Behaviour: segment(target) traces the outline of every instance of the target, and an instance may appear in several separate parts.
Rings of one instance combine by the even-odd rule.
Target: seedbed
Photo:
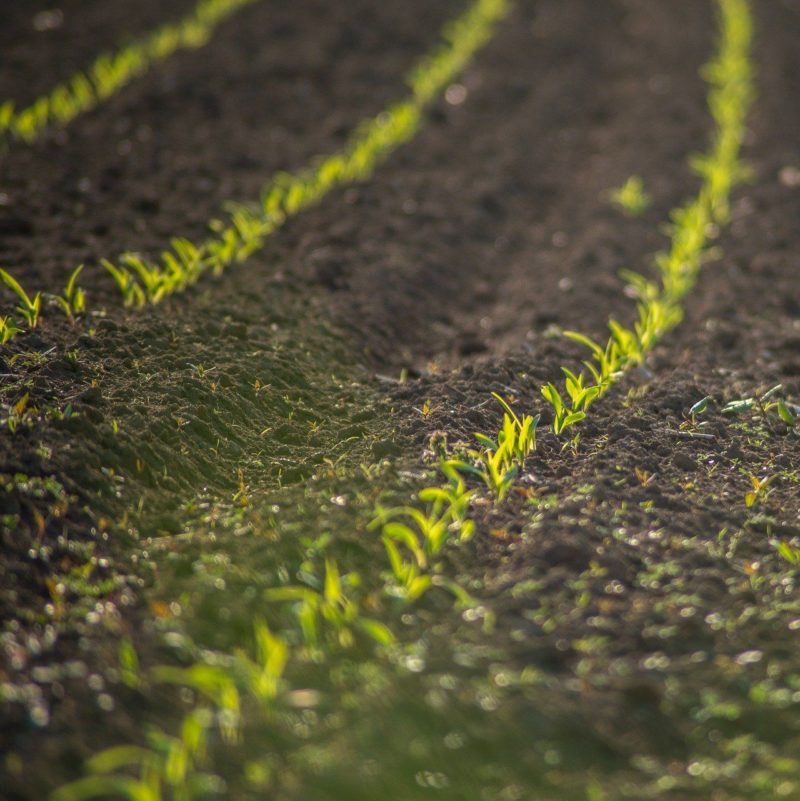
[[[4,289],[4,316],[41,290],[39,324],[4,343],[2,354],[2,701],[2,798],[304,798],[774,799],[798,797],[798,447],[800,304],[792,268],[800,190],[796,141],[797,3],[722,0],[724,12],[753,15],[754,108],[747,117],[707,112],[707,86],[698,75],[719,41],[715,2],[518,1],[440,87],[405,144],[398,139],[365,171],[332,181],[217,275],[210,268],[127,309],[101,262],[127,250],[153,263],[175,236],[200,243],[229,200],[250,202],[281,169],[296,176],[320,154],[342,153],[355,126],[408,95],[405,77],[464,4],[352,3],[335,6],[306,1],[279,8],[257,1],[224,22],[201,51],[176,52],[97,107],[31,146],[12,145],[3,157],[2,262],[29,298]],[[540,389],[580,366],[587,349],[562,334],[572,329],[605,344],[608,320],[634,321],[637,303],[619,269],[659,278],[653,257],[681,234],[662,225],[690,197],[710,198],[687,162],[731,123],[747,169],[708,206],[730,212],[701,227],[715,251],[672,297],[683,320],[656,327],[562,432]],[[639,281],[639,300],[658,297]]]

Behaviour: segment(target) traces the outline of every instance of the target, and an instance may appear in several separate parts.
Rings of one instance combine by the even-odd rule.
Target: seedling
[[[779,555],[790,565],[800,568],[800,548],[793,545],[785,541],[776,541],[772,543]]]
[[[0,317],[0,345],[3,345],[10,341],[19,333],[23,330],[17,326],[16,321],[12,318],[8,316]]]
[[[394,636],[388,628],[378,621],[362,615],[359,603],[349,592],[362,582],[358,573],[340,574],[336,561],[326,558],[324,581],[320,590],[310,586],[293,585],[266,590],[264,594],[266,600],[279,602],[286,601],[293,602],[306,645],[313,649],[319,647],[321,630],[325,624],[330,626],[339,645],[344,648],[352,646],[354,642],[353,630],[357,628],[379,644],[388,644],[394,641]]]
[[[760,396],[747,397],[732,401],[725,405],[721,411],[725,414],[738,415],[757,412],[767,425],[771,425],[771,414],[778,417],[785,425],[791,429],[797,426],[800,419],[800,406],[790,403],[779,397],[783,389],[783,385],[778,384]]]
[[[638,176],[630,176],[621,187],[610,191],[609,196],[612,203],[622,209],[627,216],[634,217],[640,216],[647,209],[651,202],[651,198],[645,190],[643,180]]]
[[[27,323],[30,329],[35,329],[38,324],[41,308],[41,292],[37,292],[32,298],[28,295],[19,283],[4,269],[0,268],[0,279],[16,296],[19,302],[17,310]]]
[[[563,398],[554,384],[549,383],[542,388],[542,394],[552,407],[554,416],[552,425],[553,433],[559,435],[572,426],[586,418],[586,412],[582,410],[574,410],[569,406],[565,404]]]
[[[0,420],[0,426],[4,423],[11,434],[14,434],[21,425],[30,425],[37,412],[35,408],[31,407],[29,403],[29,393],[26,393],[10,407],[8,414],[5,420]]]
[[[751,508],[757,504],[764,504],[772,491],[771,485],[775,479],[774,475],[760,479],[756,476],[751,475],[750,478],[753,490],[745,494],[745,504],[747,508]]]
[[[693,425],[695,424],[698,416],[703,414],[707,411],[709,404],[712,400],[712,396],[706,396],[694,404],[693,404],[689,411]]]
[[[101,263],[106,270],[112,275],[122,295],[125,306],[135,306],[140,307],[145,304],[145,296],[143,290],[129,270],[123,267],[119,267],[104,258]]]
[[[540,418],[527,415],[520,419],[505,400],[498,393],[492,393],[493,397],[504,407],[504,412],[502,428],[495,439],[479,433],[475,434],[477,441],[483,446],[483,450],[468,450],[470,462],[462,460],[448,460],[445,464],[456,471],[479,476],[496,497],[501,502],[509,490],[526,458],[536,447],[536,432]]]
[[[698,433],[695,429],[702,428],[709,424],[706,422],[698,422],[698,418],[706,413],[714,400],[712,396],[705,396],[691,406],[688,412],[688,418],[681,423],[679,428],[681,432],[685,432],[689,436],[703,437],[706,436]]]
[[[70,322],[74,322],[76,318],[85,311],[85,294],[83,289],[77,286],[77,279],[83,269],[83,265],[79,265],[72,273],[67,282],[63,295],[59,296],[53,296],[56,302],[64,312]]]

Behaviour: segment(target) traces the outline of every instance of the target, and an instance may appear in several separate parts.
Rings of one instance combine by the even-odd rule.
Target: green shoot
[[[737,415],[755,412],[770,426],[771,416],[776,416],[790,429],[796,428],[800,419],[800,406],[790,403],[779,396],[783,389],[783,385],[776,385],[759,397],[747,397],[732,401],[726,404],[721,411],[725,414],[732,414]]]
[[[35,329],[38,324],[41,308],[41,292],[37,292],[32,298],[28,295],[19,283],[4,269],[0,268],[0,279],[16,296],[19,302],[17,310],[27,323],[30,329]]]
[[[694,423],[697,416],[705,413],[712,399],[712,396],[706,396],[694,404],[693,404],[689,411],[689,412]]]
[[[83,265],[79,265],[72,273],[67,282],[63,295],[59,296],[54,296],[54,300],[64,312],[70,322],[74,322],[76,318],[85,311],[85,294],[83,289],[77,286],[76,282],[78,277],[83,269]]]
[[[145,304],[145,295],[141,287],[129,270],[124,267],[118,267],[107,260],[103,259],[102,262],[103,267],[112,275],[123,298],[123,301],[126,306],[135,306],[140,307]]]
[[[638,176],[630,176],[621,187],[609,191],[609,197],[612,203],[618,207],[627,215],[631,217],[638,217],[647,209],[651,202],[651,198],[645,190],[643,180]]]
[[[495,439],[479,433],[475,434],[476,440],[484,447],[480,450],[470,450],[467,454],[470,460],[450,460],[445,463],[450,467],[462,473],[479,476],[499,502],[506,496],[527,456],[536,449],[536,431],[541,416],[525,416],[521,419],[515,414],[506,400],[496,393],[491,394],[504,408],[503,424]]]
[[[760,479],[756,476],[750,476],[751,483],[754,489],[746,493],[745,498],[745,504],[748,509],[757,504],[764,504],[772,491],[771,485],[775,479],[775,475]]]
[[[773,545],[780,556],[790,565],[800,568],[800,549],[785,541],[778,541],[773,543]]]
[[[23,330],[17,326],[16,321],[12,318],[8,316],[0,317],[0,345],[4,345],[15,337],[19,333]]]

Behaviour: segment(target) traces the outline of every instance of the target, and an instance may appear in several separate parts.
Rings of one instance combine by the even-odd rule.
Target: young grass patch
[[[115,52],[100,54],[86,71],[77,73],[58,85],[48,94],[39,98],[27,107],[17,110],[12,100],[0,103],[0,149],[10,141],[20,141],[30,144],[51,127],[66,125],[79,115],[96,107],[155,64],[182,49],[198,48],[207,44],[215,28],[225,19],[256,0],[200,0],[189,15],[178,21],[164,24],[146,36]]]

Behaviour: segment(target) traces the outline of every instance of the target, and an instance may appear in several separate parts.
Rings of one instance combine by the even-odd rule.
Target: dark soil
[[[107,310],[73,328],[50,313],[40,332],[18,339],[3,352],[2,404],[12,406],[27,393],[30,424],[0,438],[4,480],[1,615],[5,622],[0,679],[8,685],[2,745],[16,756],[12,798],[34,798],[18,760],[63,759],[63,733],[80,725],[70,755],[86,755],[113,730],[121,738],[136,730],[136,716],[118,708],[112,721],[84,707],[80,676],[103,666],[122,631],[155,653],[158,639],[144,624],[153,569],[129,560],[142,537],[177,533],[198,504],[248,488],[292,493],[328,459],[352,466],[392,457],[410,464],[443,431],[452,447],[497,428],[500,409],[489,399],[494,389],[530,413],[542,409],[538,388],[581,355],[556,334],[562,327],[602,336],[608,318],[631,319],[619,269],[647,270],[666,240],[658,227],[698,183],[686,166],[687,155],[703,149],[710,127],[699,69],[713,48],[713,12],[706,2],[551,0],[520,3],[461,79],[461,88],[436,106],[423,130],[363,184],[338,192],[288,224],[248,264],[138,316],[121,311],[97,261],[127,249],[156,252],[174,235],[199,236],[227,199],[251,199],[276,169],[294,169],[339,145],[357,121],[403,93],[402,77],[459,3],[298,3],[256,3],[224,24],[206,49],[178,54],[103,106],[32,148],[15,147],[0,166],[0,259],[29,287],[58,291],[74,264],[86,262],[90,306]],[[552,695],[571,699],[569,723],[615,764],[681,773],[670,798],[712,798],[707,787],[685,784],[686,765],[748,735],[751,744],[725,757],[738,770],[716,784],[714,799],[772,797],[748,781],[779,759],[795,760],[800,738],[797,698],[782,705],[757,699],[792,685],[798,667],[796,570],[776,555],[776,540],[800,545],[799,437],[777,421],[722,415],[723,404],[782,383],[786,397],[800,403],[800,291],[796,276],[800,210],[800,49],[800,2],[755,1],[759,98],[745,152],[754,178],[736,193],[733,219],[686,307],[686,318],[647,362],[595,407],[573,448],[545,434],[516,491],[502,508],[478,508],[479,535],[458,569],[480,581],[511,665],[535,667],[553,678]],[[63,60],[44,56],[26,15],[10,15],[18,74],[0,83],[8,96],[24,97],[23,72],[36,66],[45,87],[63,76]],[[90,19],[111,20],[80,35],[86,58],[126,29],[122,3],[86,4]],[[640,219],[625,218],[605,196],[632,174],[642,175],[654,202]],[[87,624],[95,599],[71,584],[63,600],[51,582],[87,564],[96,601],[112,603],[114,625]],[[743,502],[752,476],[775,475],[772,495],[751,509]],[[569,778],[542,784],[541,797],[573,798]],[[687,410],[705,395],[714,398],[707,413],[692,425]],[[722,703],[736,705],[736,717],[715,718]],[[628,784],[644,797],[644,768]],[[66,27],[45,35],[66,49]],[[144,29],[158,17],[155,4],[140,18]],[[56,665],[58,681],[40,672]]]

